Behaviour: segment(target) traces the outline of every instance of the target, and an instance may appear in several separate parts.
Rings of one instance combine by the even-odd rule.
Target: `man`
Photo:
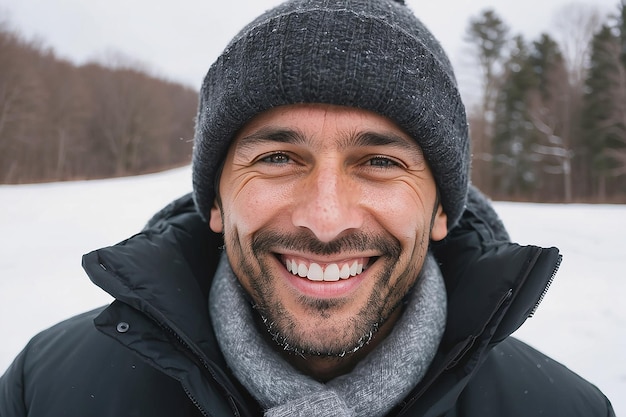
[[[487,199],[468,184],[470,155],[466,118],[449,61],[435,40],[403,3],[390,0],[291,0],[260,16],[237,35],[210,69],[201,90],[193,165],[193,195],[181,198],[156,215],[142,232],[119,244],[84,255],[83,264],[91,279],[117,299],[110,306],[70,319],[34,337],[0,381],[0,416],[227,416],[613,416],[610,403],[599,390],[558,363],[509,336],[533,312],[557,270],[561,258],[557,250],[512,244]]]

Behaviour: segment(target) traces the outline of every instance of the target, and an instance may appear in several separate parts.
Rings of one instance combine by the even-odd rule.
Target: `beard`
[[[235,230],[225,236],[226,250],[233,269],[241,282],[244,275],[249,285],[248,297],[275,343],[283,350],[301,355],[310,355],[330,357],[341,357],[356,352],[368,343],[380,327],[400,304],[415,282],[422,265],[427,246],[421,252],[414,249],[411,253],[419,253],[404,261],[404,269],[397,271],[402,250],[400,242],[389,234],[372,235],[361,232],[355,232],[330,242],[321,242],[310,233],[304,230],[289,234],[281,234],[263,229],[255,233],[248,248],[243,247]],[[336,319],[335,315],[355,301],[349,298],[321,299],[301,295],[296,300],[298,307],[306,313],[306,321],[315,323],[313,332],[304,331],[300,323],[302,319],[289,310],[277,292],[278,281],[272,272],[276,265],[276,253],[272,252],[272,248],[326,256],[344,253],[361,253],[371,251],[381,254],[375,260],[377,272],[366,279],[376,281],[367,300],[355,313],[342,319]],[[422,248],[427,239],[415,242]]]

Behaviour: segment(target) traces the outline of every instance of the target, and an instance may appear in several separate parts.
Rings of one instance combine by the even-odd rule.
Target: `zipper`
[[[201,413],[204,416],[209,417],[209,415],[200,404],[195,397],[187,388],[185,385],[181,383],[181,387],[182,386],[184,391],[190,400],[196,407]]]
[[[412,397],[406,401],[402,407],[398,411],[397,415],[401,415],[409,409],[424,393],[430,386],[442,373],[458,363],[459,358],[465,354],[472,345],[474,341],[470,341],[452,360],[450,360],[434,375],[430,379],[422,389]],[[560,266],[563,256],[559,254],[555,263],[552,269],[552,272],[546,283],[542,292],[532,309],[528,317],[533,315],[544,298],[556,276]],[[494,311],[494,316],[508,300],[510,300],[513,294],[513,290],[511,287],[498,302]]]
[[[536,311],[543,300],[555,278],[560,266],[563,257],[559,254],[556,262],[553,268],[552,273],[545,285],[543,290],[537,301],[534,306],[530,312],[528,316],[529,318],[533,316]]]
[[[172,329],[168,326],[160,322],[158,322],[160,326],[175,338],[181,346],[193,355],[195,359],[201,363],[203,367],[219,385],[218,378],[209,365],[200,355],[196,354],[193,348],[186,342]],[[202,406],[193,394],[189,391],[185,385],[181,383],[187,396],[203,415],[209,417],[210,415]],[[222,386],[223,389],[230,407],[235,417],[241,417],[241,415],[232,396],[228,395],[228,390]]]

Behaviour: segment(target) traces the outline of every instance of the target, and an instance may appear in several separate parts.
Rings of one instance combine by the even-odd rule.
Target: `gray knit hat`
[[[463,212],[467,194],[470,160],[467,120],[451,65],[438,42],[402,1],[384,0],[290,0],[263,14],[239,32],[208,71],[201,88],[193,155],[193,177],[194,197],[199,213],[208,220],[215,196],[216,177],[230,144],[238,129],[257,114],[277,106],[299,103],[323,103],[363,108],[390,118],[420,145],[432,170],[448,220],[449,227],[455,224]]]

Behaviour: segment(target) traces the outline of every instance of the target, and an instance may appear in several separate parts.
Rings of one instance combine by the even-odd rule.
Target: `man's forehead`
[[[238,133],[235,138],[238,147],[249,147],[266,141],[304,145],[313,140],[322,142],[340,149],[345,149],[357,147],[380,147],[385,146],[397,148],[422,155],[421,149],[415,140],[408,135],[395,123],[386,117],[364,109],[332,105],[314,104],[297,104],[274,108],[259,114],[246,124]]]

